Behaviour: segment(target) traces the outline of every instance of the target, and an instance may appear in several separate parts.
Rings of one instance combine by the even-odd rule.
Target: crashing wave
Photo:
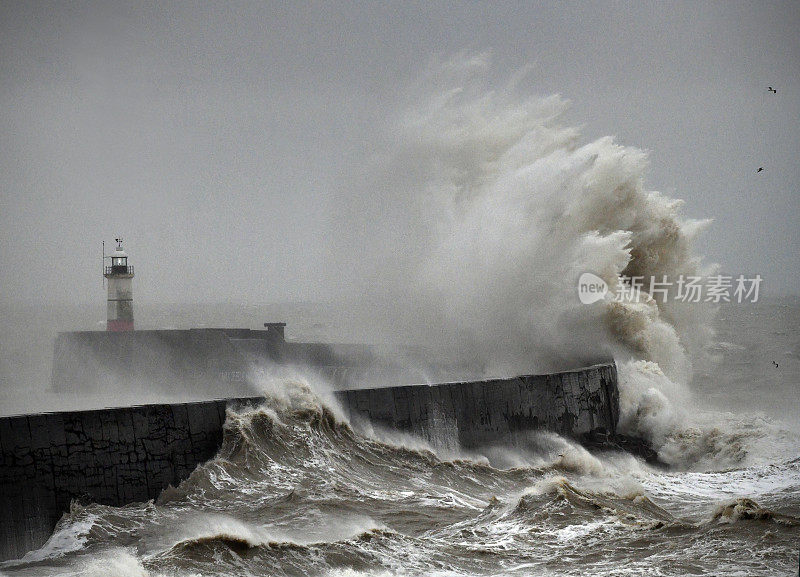
[[[715,510],[712,516],[712,520],[722,524],[731,523],[735,523],[741,521],[768,521],[780,523],[789,526],[800,526],[800,520],[787,515],[778,514],[768,509],[760,507],[753,499],[742,497],[719,505]]]

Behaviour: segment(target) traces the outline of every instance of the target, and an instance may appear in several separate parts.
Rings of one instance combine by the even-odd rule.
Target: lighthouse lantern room
[[[127,253],[123,250],[121,238],[116,238],[117,246],[115,251],[108,257],[112,261],[110,266],[104,265],[104,276],[108,281],[107,314],[107,331],[128,331],[134,329],[132,282],[134,275],[133,266],[129,266]]]

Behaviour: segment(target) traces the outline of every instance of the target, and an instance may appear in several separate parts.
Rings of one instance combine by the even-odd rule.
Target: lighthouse
[[[111,266],[104,266],[104,276],[108,281],[107,314],[107,331],[128,331],[134,329],[132,282],[134,275],[134,267],[128,265],[128,254],[123,250],[121,238],[116,238],[117,246],[115,251],[110,256]]]

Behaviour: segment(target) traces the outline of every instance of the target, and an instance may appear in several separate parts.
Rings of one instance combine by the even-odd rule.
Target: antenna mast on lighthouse
[[[104,266],[104,278],[108,279],[107,316],[107,331],[125,331],[134,330],[132,280],[134,276],[134,267],[128,265],[128,256],[122,248],[122,238],[116,238],[117,245],[116,249],[109,257],[111,261],[111,266]]]

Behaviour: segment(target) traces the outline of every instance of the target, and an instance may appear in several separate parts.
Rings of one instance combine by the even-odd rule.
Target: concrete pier
[[[170,484],[175,485],[188,476],[196,466],[214,456],[222,441],[222,427],[228,402],[224,400],[170,405],[151,405],[99,410],[0,417],[0,559],[16,558],[44,543],[62,514],[67,511],[73,498],[111,505],[119,505],[153,499]]]
[[[99,410],[0,417],[0,559],[19,558],[26,552],[42,546],[74,498],[114,506],[156,498],[166,486],[179,484],[200,464],[214,456],[221,445],[227,408],[256,403],[262,399],[244,398],[191,403],[146,405]],[[436,442],[438,437],[455,438],[464,447],[503,443],[525,431],[546,429],[579,439],[588,434],[615,435],[618,416],[617,372],[613,362],[561,373],[480,381],[338,391],[336,395],[353,422],[363,420],[417,434]]]
[[[568,437],[579,438],[589,434],[615,434],[619,415],[619,407],[616,366],[613,362],[576,370],[544,375],[533,375],[473,382],[454,382],[428,386],[418,385],[342,391],[337,394],[352,422],[357,423],[359,419],[367,419],[372,423],[420,435],[435,444],[441,440],[456,438],[461,447],[473,448],[488,444],[508,442],[515,434],[533,430],[546,429]]]

